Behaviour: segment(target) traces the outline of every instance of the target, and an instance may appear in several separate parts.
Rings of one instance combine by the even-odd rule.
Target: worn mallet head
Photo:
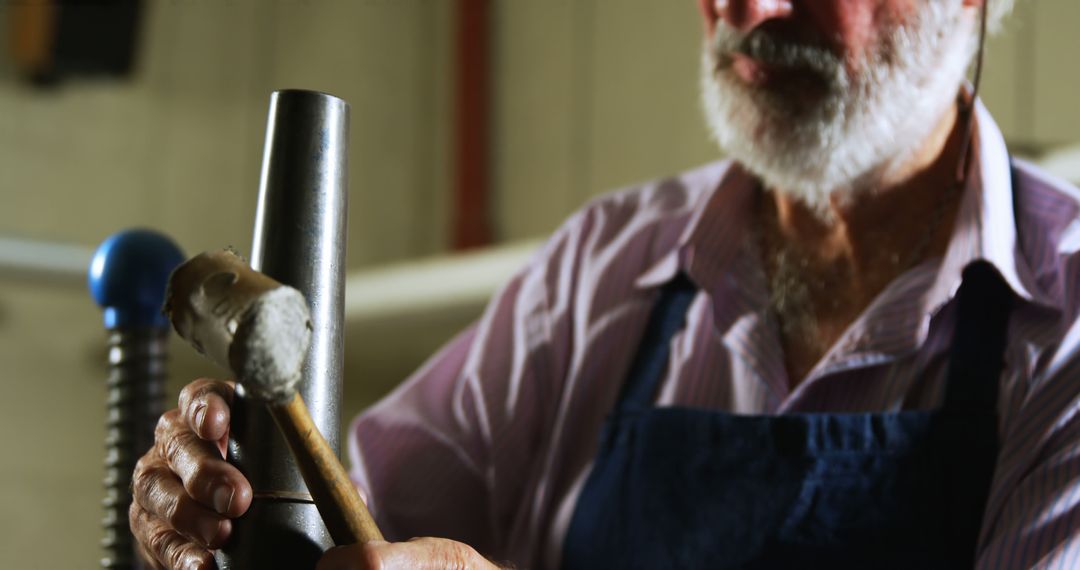
[[[382,539],[382,535],[337,456],[313,422],[301,396],[295,390],[311,336],[310,314],[302,294],[252,269],[232,251],[227,251],[200,254],[179,267],[171,276],[165,309],[178,333],[198,350],[216,362],[231,369],[248,395],[264,401],[296,459],[299,469],[335,543],[341,545]]]
[[[240,382],[246,394],[268,403],[281,403],[292,399],[301,376],[301,369],[310,341],[312,327],[309,310],[302,294],[254,270],[241,258],[230,250],[202,253],[177,268],[170,279],[165,310],[178,334],[214,362],[231,370]]]

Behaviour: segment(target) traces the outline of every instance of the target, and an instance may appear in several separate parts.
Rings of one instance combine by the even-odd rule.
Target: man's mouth
[[[740,52],[733,52],[722,58],[717,73],[728,71],[741,83],[748,87],[778,92],[800,93],[810,97],[820,94],[828,89],[828,80],[817,69],[807,66],[768,62]]]
[[[738,53],[730,54],[730,67],[734,74],[744,83],[752,86],[765,87],[770,81],[774,79],[778,71],[778,67],[774,65],[770,65],[744,54]]]

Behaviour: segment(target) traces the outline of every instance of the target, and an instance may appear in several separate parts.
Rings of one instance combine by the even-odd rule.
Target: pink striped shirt
[[[1002,445],[978,547],[978,568],[1080,568],[1080,324],[1080,222],[1080,192],[1019,162],[1014,187],[1004,140],[984,107],[977,111],[976,158],[947,253],[901,275],[874,300],[795,390],[790,390],[778,334],[769,314],[766,281],[748,231],[754,183],[740,168],[724,161],[603,197],[573,215],[494,298],[479,321],[456,337],[409,380],[354,422],[349,445],[356,482],[366,490],[387,537],[442,536],[464,541],[486,555],[527,568],[558,568],[563,538],[581,485],[589,472],[602,421],[612,407],[646,322],[656,288],[682,269],[702,288],[689,309],[686,328],[674,339],[671,360],[657,403],[752,414],[875,411],[934,408],[940,404],[953,316],[952,302],[964,265],[980,257],[993,263],[1020,298],[1012,317],[999,401]]]

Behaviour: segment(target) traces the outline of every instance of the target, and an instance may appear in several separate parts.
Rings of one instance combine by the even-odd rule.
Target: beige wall
[[[497,221],[500,234],[513,240],[549,232],[562,218],[593,195],[629,183],[667,174],[715,158],[716,152],[708,142],[700,122],[696,92],[700,28],[695,2],[663,0],[601,0],[562,2],[497,2],[497,18],[495,164],[497,195]]]
[[[296,87],[326,91],[348,100],[354,108],[351,142],[351,183],[357,190],[350,206],[349,264],[355,266],[438,251],[442,248],[445,154],[447,90],[445,3],[424,1],[340,2],[151,2],[142,36],[137,76],[130,82],[74,82],[47,93],[9,82],[0,84],[0,183],[6,206],[0,210],[0,232],[93,244],[121,226],[147,225],[164,229],[191,252],[232,243],[244,251],[249,247],[268,97],[272,89]]]
[[[353,105],[349,260],[353,268],[443,251],[448,193],[451,37],[449,0],[231,1],[150,1],[137,76],[127,83],[72,83],[50,93],[0,80],[0,233],[94,245],[115,229],[135,225],[163,228],[191,252],[229,244],[248,249],[268,93],[279,86],[321,89],[344,97]],[[598,192],[707,161],[716,155],[699,121],[696,90],[699,31],[695,3],[687,0],[571,0],[541,2],[495,1],[494,220],[501,240],[545,235],[571,210]],[[7,394],[0,401],[0,448],[9,452],[0,469],[0,501],[8,514],[0,520],[0,568],[70,568],[90,566],[98,558],[104,367],[99,313],[83,291],[8,281],[0,275],[0,364]],[[1080,5],[1073,0],[1022,0],[1009,32],[991,43],[985,98],[1010,137],[1032,147],[1080,139],[1080,79],[1063,62],[1077,47],[1070,28],[1080,19]],[[461,314],[443,323],[417,323],[415,342],[403,351],[352,345],[345,408],[354,411],[394,383],[469,315]],[[214,370],[176,344],[173,383]]]
[[[700,121],[697,88],[700,41],[700,22],[695,1],[686,0],[606,0],[547,2],[507,1],[496,3],[498,16],[496,68],[496,151],[497,223],[503,237],[520,238],[546,233],[568,213],[590,197],[616,187],[677,171],[718,157]],[[1080,48],[1073,32],[1080,19],[1080,4],[1070,0],[1017,0],[1014,15],[988,45],[982,95],[1008,138],[1024,149],[1039,150],[1080,141],[1080,112],[1076,107],[1080,78],[1066,62]]]
[[[148,4],[136,78],[128,82],[73,82],[53,91],[35,91],[8,79],[0,82],[0,234],[95,245],[110,233],[128,226],[152,226],[171,234],[190,253],[232,244],[246,252],[250,243],[268,95],[274,88],[295,87],[323,90],[341,96],[353,106],[352,136],[349,265],[355,267],[442,251],[446,195],[447,61],[449,3],[419,0],[276,2],[245,0],[229,2],[159,0]],[[0,398],[0,448],[8,452],[0,470],[0,503],[6,507],[0,526],[0,568],[90,568],[100,556],[105,367],[100,313],[84,291],[14,281],[0,276],[0,363],[7,396]],[[217,371],[176,344],[171,398],[182,380]]]

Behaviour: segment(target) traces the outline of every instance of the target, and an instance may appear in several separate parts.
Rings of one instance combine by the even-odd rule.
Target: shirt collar
[[[729,160],[722,161],[684,177],[683,184],[688,188],[704,188],[699,201],[701,206],[694,210],[673,250],[662,256],[639,276],[634,285],[640,288],[653,288],[670,280],[681,270],[700,288],[714,291],[741,247],[748,228],[757,187],[757,181],[738,164]]]
[[[932,322],[946,304],[955,297],[961,283],[963,270],[974,261],[984,260],[993,265],[1013,292],[1024,302],[1054,306],[1037,286],[1017,242],[1012,165],[1001,133],[983,105],[976,101],[971,157],[960,206],[946,251],[942,258],[927,261],[901,275],[881,293],[810,374],[811,379],[854,366],[862,366],[875,362],[886,362],[897,355],[909,353],[924,345],[929,335]]]
[[[976,101],[974,112],[974,130],[972,142],[972,158],[959,211],[950,241],[936,277],[927,292],[925,308],[927,313],[934,312],[954,296],[959,287],[963,268],[977,260],[985,260],[992,264],[1017,296],[1025,301],[1054,306],[1037,286],[1025,259],[1019,252],[1014,204],[1013,174],[1011,160],[1002,134],[981,101]]]
[[[974,109],[974,131],[972,141],[972,158],[956,223],[940,268],[924,297],[924,315],[934,312],[948,301],[958,290],[963,269],[974,260],[985,259],[996,268],[1010,287],[1021,299],[1049,306],[1054,305],[1036,285],[1030,269],[1018,251],[1014,206],[1012,168],[1004,137],[981,101],[976,101]],[[687,187],[709,188],[703,195],[703,207],[697,208],[689,220],[675,248],[652,264],[634,283],[641,288],[651,288],[670,280],[680,269],[703,290],[715,291],[745,241],[757,188],[756,179],[735,162],[723,161],[693,174],[694,178],[683,180]]]

